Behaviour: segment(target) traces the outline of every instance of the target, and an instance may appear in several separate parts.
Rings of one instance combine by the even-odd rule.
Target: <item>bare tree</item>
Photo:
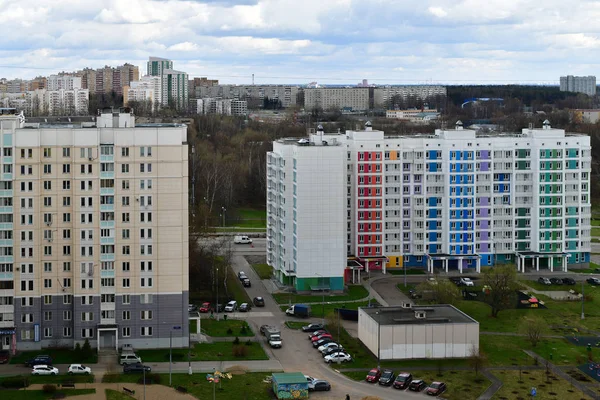
[[[456,285],[455,285],[447,279],[437,279],[433,280],[428,280],[418,285],[416,289],[417,293],[421,295],[423,299],[439,304],[454,304],[461,298],[460,292]]]
[[[533,347],[537,347],[536,346],[540,341],[543,335],[547,330],[547,324],[542,318],[535,316],[531,317],[524,317],[521,319],[520,330],[527,338],[530,342]]]
[[[508,265],[497,266],[485,272],[483,282],[485,286],[484,301],[492,307],[492,317],[497,317],[498,313],[503,310],[514,307],[516,299],[516,291],[519,286],[517,280],[515,265],[507,264]]]
[[[468,361],[471,366],[475,372],[475,376],[477,377],[480,370],[486,366],[488,360],[486,355],[476,346],[472,344],[469,350],[469,354]]]

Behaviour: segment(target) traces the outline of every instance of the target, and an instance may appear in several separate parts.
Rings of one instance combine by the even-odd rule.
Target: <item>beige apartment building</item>
[[[30,124],[13,109],[1,109],[0,122],[2,175],[0,181],[0,337],[2,348],[14,351],[61,345],[72,346],[87,339],[98,348],[117,348],[127,343],[137,348],[168,347],[171,335],[174,347],[188,346],[188,169],[187,126],[178,124],[136,125],[133,111],[126,109],[100,111],[93,126]]]

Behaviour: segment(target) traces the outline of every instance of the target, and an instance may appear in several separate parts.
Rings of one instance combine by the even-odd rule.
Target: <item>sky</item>
[[[191,76],[205,76],[226,83],[250,84],[254,73],[256,83],[287,83],[354,84],[365,78],[376,84],[466,84],[470,83],[491,84],[528,83],[557,84],[561,75],[596,75],[600,62],[600,0],[410,0],[117,0],[0,0],[0,6],[5,16],[1,25],[0,77],[25,79],[88,67],[116,66],[128,62],[138,66],[144,74],[149,55],[173,59],[175,69],[187,72]]]

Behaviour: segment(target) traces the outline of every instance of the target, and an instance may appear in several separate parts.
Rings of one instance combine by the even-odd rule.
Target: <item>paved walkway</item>
[[[484,369],[480,372],[489,380],[490,380],[491,384],[486,390],[483,394],[478,397],[478,400],[490,400],[495,394],[501,388],[503,384],[497,377],[492,374],[489,370]]]
[[[580,382],[574,379],[563,370],[554,364],[540,356],[536,353],[528,350],[524,350],[524,352],[534,359],[538,359],[540,365],[547,366],[554,373],[567,381],[587,395],[594,399],[598,399],[600,397],[596,391]]]
[[[146,385],[145,396],[144,393],[144,385],[129,383],[92,383],[88,384],[76,384],[76,389],[91,388],[95,388],[97,393],[77,396],[77,400],[106,400],[105,389],[111,389],[123,393],[123,387],[136,391],[135,392],[134,398],[138,399],[155,400],[162,400],[166,399],[173,400],[197,400],[197,398],[191,395],[178,392],[173,388],[162,385]],[[42,390],[43,384],[33,384],[24,390]]]

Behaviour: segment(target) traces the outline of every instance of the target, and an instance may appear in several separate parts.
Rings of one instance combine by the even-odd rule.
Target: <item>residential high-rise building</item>
[[[150,102],[152,110],[153,110],[161,103],[162,97],[161,77],[155,76],[144,76],[138,81],[134,81],[130,82],[130,86],[125,86],[123,89],[124,101],[124,105],[128,106],[131,101],[144,102]]]
[[[97,114],[95,127],[80,128],[76,124],[52,126],[43,124],[29,124],[14,110],[0,110],[0,124],[4,137],[1,154],[4,172],[0,180],[1,223],[0,306],[0,341],[4,347],[19,350],[34,350],[50,346],[71,346],[89,339],[93,347],[115,349],[124,344],[131,344],[135,347],[169,347],[170,335],[176,347],[188,346],[188,159],[186,127],[180,124],[135,126],[135,117],[129,108]]]
[[[163,76],[163,71],[168,70],[173,70],[173,61],[164,58],[156,57],[149,57],[149,61],[147,63],[147,75],[156,76]]]
[[[216,84],[214,85],[198,85],[194,87],[195,91],[192,95],[198,98],[211,98],[236,99],[254,103],[257,107],[262,107],[265,99],[274,100],[279,100],[283,109],[297,104],[298,86],[284,85],[234,85]]]
[[[373,130],[369,122],[363,131],[348,131],[344,134],[313,133],[308,139],[277,141],[268,155],[267,230],[267,260],[281,280],[306,290],[298,279],[314,275],[313,265],[325,268],[326,276],[339,277],[345,274],[346,280],[356,280],[357,270],[413,267],[479,271],[482,266],[513,262],[519,270],[543,268],[549,270],[585,267],[590,261],[591,206],[590,199],[591,151],[589,135],[568,133],[545,122],[542,128],[525,128],[520,133],[502,134],[477,134],[472,130],[463,129],[459,122],[454,130],[436,130],[434,135],[385,136],[383,131]],[[337,246],[325,240],[322,248],[303,229],[308,220],[315,232],[326,231],[329,240],[343,238],[346,247],[345,252],[352,262],[321,263],[320,259],[339,257]],[[299,168],[313,152],[325,162],[329,157],[340,156],[343,172],[341,177],[337,167],[315,170]],[[313,186],[306,182],[326,180],[330,173],[337,178],[329,184],[336,191],[338,178],[345,187],[340,198],[323,192],[319,185]],[[321,215],[320,202],[341,202],[345,212]],[[320,151],[330,151],[327,156]]]
[[[65,90],[82,89],[82,78],[80,77],[68,75],[52,75],[47,78],[47,82],[48,90],[53,91],[61,90]]]
[[[188,75],[187,73],[170,69],[166,69],[162,71],[161,80],[162,104],[166,105],[171,104],[178,109],[183,109],[187,108],[189,99],[188,90]]]
[[[592,96],[596,95],[596,76],[575,76],[569,75],[560,77],[560,91],[566,91],[570,92],[583,93]]]
[[[335,87],[328,88],[320,87],[318,88],[305,88],[304,93],[305,109],[310,110],[316,109],[329,110],[331,109],[353,111],[363,111],[371,109],[369,99],[370,88],[360,87],[353,87],[349,88],[341,87]]]

